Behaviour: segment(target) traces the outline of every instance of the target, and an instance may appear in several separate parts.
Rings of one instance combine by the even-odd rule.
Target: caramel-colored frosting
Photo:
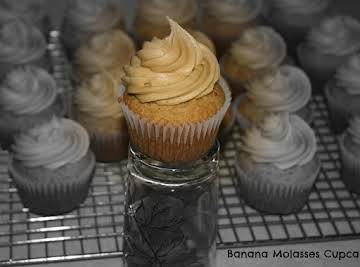
[[[169,18],[171,29],[171,34],[166,38],[162,40],[155,38],[150,42],[145,42],[143,49],[138,52],[132,59],[131,65],[124,68],[126,75],[123,80],[127,86],[127,90],[128,94],[136,96],[142,103],[151,102],[155,102],[160,105],[174,105],[186,102],[190,100],[202,97],[212,92],[220,77],[220,72],[219,65],[215,56],[207,47],[198,42],[175,22]]]
[[[340,87],[345,89],[348,94],[355,95],[360,95],[360,54],[355,54],[357,55],[352,56],[346,64],[339,68],[339,69],[336,74],[336,82]]]
[[[350,137],[353,141],[355,143],[360,145],[360,117],[355,117],[350,121],[350,125],[347,131]]]
[[[299,117],[295,115],[290,117],[287,113],[283,114],[271,114],[256,126],[251,127],[242,138],[242,144],[241,149],[249,154],[254,162],[272,164],[283,170],[291,168],[295,166],[302,166],[310,162],[314,157],[317,149],[316,146],[316,138],[312,129]]]

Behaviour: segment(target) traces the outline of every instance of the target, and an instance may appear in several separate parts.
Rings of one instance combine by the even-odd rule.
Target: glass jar
[[[216,232],[217,228],[218,190],[219,185],[218,176],[219,143],[217,143],[204,158],[196,162],[174,166],[155,161],[130,148],[128,165],[129,175],[126,179],[125,192],[124,250],[125,267],[216,267]]]

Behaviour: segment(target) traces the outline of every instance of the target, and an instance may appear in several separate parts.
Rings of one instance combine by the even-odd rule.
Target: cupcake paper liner
[[[157,160],[165,162],[186,162],[198,159],[208,151],[215,142],[219,127],[225,114],[231,103],[231,93],[225,81],[221,78],[219,83],[223,90],[225,95],[225,101],[223,106],[214,116],[203,122],[199,123],[188,123],[177,126],[170,124],[161,125],[141,117],[130,110],[128,106],[123,103],[121,105],[128,125],[131,144],[138,148],[141,152]],[[122,94],[126,91],[123,86]]]
[[[291,182],[278,181],[276,177],[252,177],[247,175],[238,164],[235,164],[235,168],[238,176],[238,185],[241,191],[241,196],[248,204],[261,211],[272,214],[286,214],[295,213],[301,210],[306,203],[320,169],[321,164],[318,158],[316,158],[317,163],[317,167],[316,171],[309,173],[310,177],[306,177],[303,181],[297,183]]]
[[[17,171],[12,161],[10,161],[9,168],[9,172],[17,187],[19,195],[25,207],[28,208],[32,212],[37,214],[50,216],[51,215],[57,215],[69,212],[74,209],[86,199],[93,174],[95,170],[95,157],[91,152],[91,160],[86,169],[79,175],[71,179],[60,179],[45,181],[42,179],[30,179],[29,177],[25,177]]]
[[[342,167],[341,171],[342,175],[342,178],[345,184],[349,190],[358,194],[360,194],[360,161],[357,157],[347,150],[344,144],[345,135],[344,134],[339,137],[339,143],[341,155]]]

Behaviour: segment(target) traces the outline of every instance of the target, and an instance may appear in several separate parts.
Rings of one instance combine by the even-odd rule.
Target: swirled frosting
[[[6,75],[4,80],[0,86],[0,110],[11,112],[18,115],[31,114],[36,114],[44,110],[53,104],[57,96],[57,92],[56,83],[50,74],[38,67],[28,65],[14,69]]]
[[[350,125],[347,131],[350,137],[353,141],[355,143],[360,145],[360,117],[355,117],[350,121]]]
[[[304,72],[298,68],[286,65],[284,65],[274,72],[270,72],[260,77],[249,82],[247,96],[259,107],[269,111],[278,112],[295,112],[301,109],[309,102],[311,95],[311,85],[310,81]]]
[[[153,24],[163,25],[167,25],[166,17],[169,16],[180,24],[186,23],[190,21],[195,18],[197,11],[197,5],[196,1],[192,0],[141,0],[139,6],[138,17]]]
[[[112,78],[110,74],[105,73],[101,73],[94,76],[89,80],[84,83],[78,88],[74,97],[74,103],[79,111],[97,118],[106,118],[110,117],[115,119],[123,116],[121,109],[118,104],[119,86]]]
[[[39,29],[32,25],[20,20],[12,20],[0,26],[0,62],[14,64],[23,64],[41,58],[46,52],[46,48],[47,46],[46,41]]]
[[[272,0],[271,3],[272,8],[279,10],[285,13],[286,14],[309,14],[318,13],[324,11],[329,5],[330,1],[328,0],[276,0]]]
[[[287,114],[280,114],[276,115],[272,114],[265,118],[258,126],[254,126],[248,130],[242,139],[242,144],[241,149],[249,154],[253,161],[257,163],[268,163],[273,164],[282,170],[291,168],[295,166],[302,166],[308,163],[313,159],[316,152],[316,138],[313,131],[302,119],[297,116],[290,116]]]
[[[360,54],[359,54],[352,56],[346,64],[339,68],[336,74],[336,81],[338,85],[346,90],[348,94],[355,95],[360,95]]]
[[[46,4],[46,0],[16,0],[18,1],[10,0],[0,0],[0,20],[5,21],[10,19],[19,18],[24,19],[31,22],[36,23],[41,20],[45,16]]]
[[[162,40],[156,38],[149,42],[145,42],[143,49],[138,52],[132,59],[131,65],[124,67],[126,75],[123,80],[127,86],[127,92],[136,96],[142,102],[155,102],[160,105],[174,105],[186,102],[192,99],[199,98],[212,92],[215,84],[220,79],[220,72],[219,65],[215,56],[207,47],[198,42],[175,22],[169,18],[171,29],[171,35]]]
[[[71,0],[67,11],[66,20],[69,24],[82,31],[87,32],[100,32],[109,29],[113,27],[120,21],[122,16],[119,5],[113,0]]]
[[[112,30],[114,31],[109,31],[96,35],[90,39],[88,43],[83,45],[77,50],[75,55],[74,64],[84,70],[84,69],[89,72],[99,72],[111,68],[117,67],[121,68],[125,65],[129,64],[132,56],[135,54],[135,46],[133,42],[127,34],[120,30]]]
[[[256,18],[260,13],[262,9],[263,5],[262,0],[221,0],[223,1],[215,0],[209,0],[205,6],[205,10],[207,14],[212,17],[216,18],[216,20],[221,21],[232,23],[243,23],[251,20]]]
[[[89,148],[89,137],[87,131],[81,126],[72,120],[53,118],[50,122],[32,129],[19,135],[15,139],[15,143],[12,148],[14,154],[14,158],[22,163],[23,166],[30,168],[42,167],[48,169],[56,169],[68,164],[78,163],[88,152]]]
[[[261,69],[265,68],[274,67],[280,64],[284,59],[286,55],[286,45],[282,37],[276,32],[272,28],[264,26],[259,26],[248,29],[241,34],[238,40],[234,42],[230,50],[230,54],[236,61],[238,65],[253,69]]]
[[[355,19],[351,17],[347,16],[335,16],[324,20],[317,26],[312,29],[311,30],[307,37],[307,41],[309,46],[319,51],[324,54],[339,55],[339,56],[352,54],[353,53],[360,49],[360,23]]]

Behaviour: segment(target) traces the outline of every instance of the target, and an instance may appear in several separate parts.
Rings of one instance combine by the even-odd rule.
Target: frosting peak
[[[171,34],[166,38],[162,40],[155,38],[150,42],[145,42],[142,50],[138,51],[137,55],[133,57],[130,65],[124,68],[126,75],[123,80],[127,86],[128,93],[134,95],[142,102],[155,102],[160,105],[176,105],[211,93],[215,84],[220,79],[220,72],[219,65],[215,56],[207,47],[198,42],[175,22],[169,18],[171,29]]]
[[[360,117],[355,117],[350,121],[350,125],[347,131],[354,142],[355,143],[360,145]]]
[[[79,162],[88,153],[89,147],[89,136],[85,129],[75,122],[67,119],[59,119],[54,117],[51,121],[43,125],[34,128],[21,134],[15,138],[15,144],[13,145],[14,159],[21,161],[24,166],[31,168],[41,167],[49,169],[56,169],[68,164]]]
[[[354,95],[360,95],[360,54],[355,54],[357,55],[352,56],[346,64],[339,68],[339,69],[336,74],[336,80],[337,84],[346,90],[349,94]]]
[[[301,166],[306,164],[312,160],[316,152],[316,138],[314,133],[310,127],[300,118],[297,116],[290,116],[286,114],[272,114],[265,118],[258,126],[254,126],[248,130],[242,139],[242,150],[250,154],[251,158],[258,163],[272,163],[280,169],[288,169],[298,165]]]
[[[346,55],[351,54],[357,51],[360,47],[360,23],[355,19],[351,17],[347,16],[335,16],[324,20],[317,26],[312,29],[307,37],[308,45],[320,51],[325,54]]]

